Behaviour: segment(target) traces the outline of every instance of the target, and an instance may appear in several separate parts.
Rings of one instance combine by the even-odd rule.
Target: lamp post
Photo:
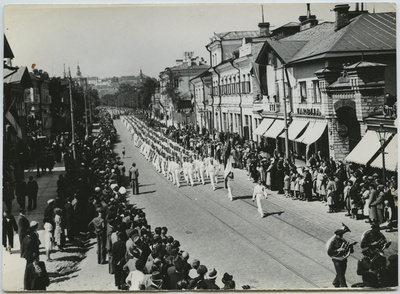
[[[386,174],[385,176],[386,171],[385,164],[385,143],[390,133],[383,127],[383,123],[381,123],[380,126],[380,128],[376,131],[378,136],[379,141],[381,145],[382,163],[382,179],[384,185],[386,181]]]

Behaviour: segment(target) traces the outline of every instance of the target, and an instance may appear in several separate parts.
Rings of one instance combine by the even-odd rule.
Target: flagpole
[[[72,136],[72,148],[74,161],[76,158],[75,143],[75,139],[74,122],[74,117],[73,113],[74,113],[73,107],[72,92],[72,79],[70,71],[70,68],[69,71],[69,79],[70,97],[70,108],[71,118]]]

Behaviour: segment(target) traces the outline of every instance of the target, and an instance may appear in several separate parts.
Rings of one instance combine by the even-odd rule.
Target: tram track
[[[217,215],[202,205],[199,205],[199,208],[216,219],[221,223],[250,244],[265,254],[288,270],[296,275],[314,288],[321,288],[321,287],[288,263],[281,260],[270,252],[252,240],[247,236],[225,221]],[[238,217],[243,221],[256,228],[263,234],[268,236],[278,242],[278,244],[284,244],[288,248],[304,258],[332,273],[335,274],[333,270],[319,263],[312,258],[292,246],[282,239],[273,235],[255,223],[248,220],[241,215],[216,201],[211,197],[207,197],[207,200],[211,200],[213,203],[226,210]],[[180,189],[179,194],[180,196],[184,196],[191,201],[193,201],[194,193],[187,193],[184,189]],[[152,170],[164,181],[171,185],[170,181],[168,180],[158,172],[157,172],[153,165]],[[293,225],[285,220],[284,222],[288,225],[293,227],[304,233],[308,233],[306,231]],[[198,189],[194,189],[196,196],[203,195]],[[254,207],[256,207],[247,201],[242,200],[242,202]],[[310,234],[308,234],[310,237],[323,241]],[[282,218],[275,218],[282,222]],[[148,163],[152,164],[143,158]]]

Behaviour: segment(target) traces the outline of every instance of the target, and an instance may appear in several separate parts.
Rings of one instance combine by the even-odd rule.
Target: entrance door
[[[352,107],[345,106],[337,109],[336,114],[338,123],[344,126],[343,128],[339,128],[339,135],[343,137],[349,137],[349,151],[351,151],[358,143],[361,139],[360,125],[357,119],[356,114],[356,110]]]

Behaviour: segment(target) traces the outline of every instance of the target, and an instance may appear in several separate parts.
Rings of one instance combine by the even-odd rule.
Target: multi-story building
[[[52,120],[51,109],[51,105],[52,101],[49,92],[49,77],[47,73],[40,70],[34,70],[30,75],[32,82],[32,87],[25,90],[25,100],[29,108],[29,111],[33,116],[35,120],[35,124],[38,128],[36,131],[40,133],[41,136],[45,136],[50,138],[51,134]]]
[[[196,124],[196,118],[193,112],[193,84],[191,83],[191,79],[197,76],[208,68],[203,58],[193,57],[193,52],[185,52],[185,58],[183,59],[176,60],[176,65],[172,67],[169,67],[162,71],[159,76],[160,80],[160,96],[159,103],[164,112],[163,116],[167,125],[182,124]]]
[[[341,160],[356,146],[368,128],[367,118],[382,112],[385,105],[385,95],[396,96],[396,16],[395,12],[383,13],[369,13],[365,11],[349,11],[349,5],[336,5],[334,9],[336,16],[335,22],[326,22],[319,24],[311,14],[300,18],[300,32],[281,39],[268,38],[255,62],[264,66],[268,89],[268,95],[263,95],[263,103],[259,113],[263,116],[262,125],[254,132],[258,139],[261,135],[275,141],[282,153],[285,151],[284,142],[285,134],[284,130],[285,104],[287,110],[289,147],[298,158],[307,159],[311,153],[320,151],[323,156]],[[276,106],[271,108],[271,103],[276,103]]]
[[[200,128],[207,129],[211,132],[216,131],[225,131],[236,132],[248,138],[252,127],[252,106],[254,98],[253,91],[253,87],[258,87],[253,82],[253,63],[266,38],[269,34],[269,23],[259,23],[260,30],[254,31],[234,31],[214,34],[210,39],[210,43],[206,47],[210,54],[210,67],[204,72],[192,79],[195,100],[197,123]]]

